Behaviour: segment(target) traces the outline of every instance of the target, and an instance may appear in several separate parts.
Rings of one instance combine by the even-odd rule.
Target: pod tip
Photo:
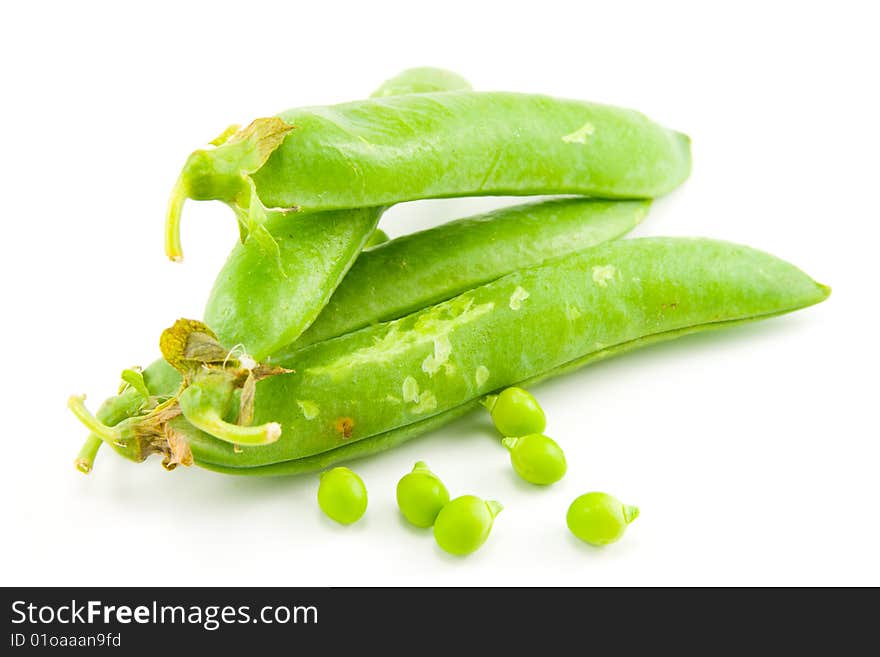
[[[630,505],[624,505],[623,512],[624,518],[628,524],[632,523],[640,514],[640,510],[638,506]]]
[[[494,519],[505,507],[499,502],[494,500],[490,500],[486,502],[486,503]]]
[[[82,403],[86,400],[86,394],[74,394],[69,396],[67,401],[67,405],[69,409],[79,408]]]
[[[266,436],[267,442],[276,442],[280,438],[282,431],[281,425],[276,422],[271,422],[266,425]]]

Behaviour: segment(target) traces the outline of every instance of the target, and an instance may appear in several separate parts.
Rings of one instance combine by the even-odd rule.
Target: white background
[[[868,3],[622,3],[336,2],[216,2],[148,4],[76,2],[6,4],[0,21],[3,223],[3,440],[1,584],[536,585],[880,584],[877,397],[879,123],[876,24]],[[179,316],[199,317],[214,274],[238,235],[231,213],[218,203],[188,204],[184,219],[185,263],[174,266],[163,257],[162,224],[167,196],[185,156],[227,126],[296,106],[365,97],[381,80],[414,65],[437,65],[460,71],[479,89],[533,91],[635,107],[693,137],[694,175],[679,191],[659,202],[636,235],[706,235],[747,243],[786,258],[835,289],[829,302],[782,319],[644,350],[540,386],[535,391],[571,464],[564,481],[539,490],[517,480],[485,417],[478,414],[355,467],[370,489],[370,507],[362,523],[343,529],[322,517],[315,502],[316,477],[266,480],[226,477],[193,468],[166,474],[155,460],[137,466],[104,451],[88,478],[71,466],[85,432],[64,406],[69,393],[87,392],[92,409],[114,390],[120,369],[155,358],[159,332]],[[504,501],[505,507],[485,548],[465,560],[446,557],[427,533],[404,526],[393,501],[395,482],[418,458],[427,460],[455,494],[474,493]],[[578,543],[564,528],[566,505],[587,490],[606,490],[643,509],[622,542],[599,551]],[[393,236],[510,201],[501,198],[408,204],[390,211],[381,224]]]

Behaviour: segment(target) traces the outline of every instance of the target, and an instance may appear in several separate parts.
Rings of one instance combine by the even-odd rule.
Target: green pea
[[[566,474],[567,466],[564,452],[554,440],[542,434],[535,433],[519,437],[507,437],[502,442],[509,451],[512,466],[519,476],[531,483],[541,485],[551,484],[560,480]]]
[[[368,501],[366,488],[361,478],[351,470],[345,467],[337,467],[322,473],[318,489],[318,502],[320,507],[328,517],[342,524],[352,524],[361,518],[366,510]]]
[[[412,471],[401,478],[397,485],[396,498],[401,512],[410,523],[418,527],[426,528],[432,526],[441,509],[449,502],[449,494],[443,482],[430,470],[425,462],[419,461],[415,465]]]
[[[598,492],[591,492],[580,496],[573,501],[568,510],[566,519],[568,527],[575,536],[592,545],[599,546],[610,544],[620,539],[623,535],[628,525],[639,516],[639,508],[635,506],[625,505],[609,494]]]
[[[499,394],[488,399],[487,404],[495,426],[505,436],[514,437],[543,432],[546,426],[546,419],[543,411],[535,398],[527,391],[518,387],[511,387],[504,390]]]
[[[498,501],[485,501],[473,495],[466,495],[457,498],[445,505],[437,516],[434,526],[434,534],[437,544],[448,553],[461,556],[469,554],[480,548],[487,539],[493,526],[494,519],[503,507]]]

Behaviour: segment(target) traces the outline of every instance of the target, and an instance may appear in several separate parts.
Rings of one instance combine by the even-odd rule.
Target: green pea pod
[[[304,346],[359,329],[368,325],[399,318],[411,312],[439,302],[516,270],[541,264],[550,259],[573,253],[622,236],[634,228],[649,211],[650,201],[606,201],[578,198],[566,198],[514,206],[451,222],[387,242],[361,254],[313,324],[294,342],[273,355],[273,360],[282,360]]]
[[[289,110],[274,118],[258,119],[211,150],[197,150],[187,161],[173,193],[166,225],[166,249],[172,259],[180,256],[179,230],[180,214],[185,199],[225,201],[237,208],[241,223],[265,249],[272,239],[265,229],[266,207],[311,212],[362,207],[382,207],[414,199],[478,195],[576,194],[608,198],[650,198],[667,193],[686,179],[690,171],[690,143],[686,135],[663,128],[638,112],[604,105],[518,93],[456,91],[396,96],[331,106]]]
[[[235,448],[198,432],[189,436],[194,462],[215,469],[252,469],[253,474],[291,472],[377,451],[419,433],[422,427],[433,427],[466,410],[487,393],[515,384],[528,385],[544,377],[653,342],[782,314],[823,301],[830,291],[790,264],[755,249],[707,239],[647,238],[613,242],[531,269],[519,271],[408,316],[306,347],[292,356],[289,365],[298,371],[265,379],[257,385],[254,423],[279,422],[283,428],[280,440],[267,446]]]

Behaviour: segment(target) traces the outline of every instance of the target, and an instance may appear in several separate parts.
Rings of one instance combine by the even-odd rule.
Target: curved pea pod
[[[279,422],[283,428],[278,442],[234,451],[233,447],[199,433],[190,443],[195,461],[208,468],[265,474],[301,471],[305,467],[374,452],[418,434],[420,427],[433,427],[468,408],[489,392],[512,385],[529,385],[542,378],[651,343],[692,333],[775,316],[821,302],[830,291],[787,262],[747,247],[707,239],[649,238],[613,242],[530,269],[519,271],[402,318],[306,347],[285,362],[297,372],[274,376],[257,383],[254,423]]]
[[[580,198],[566,198],[513,206],[458,220],[389,241],[361,254],[315,321],[297,340],[273,355],[273,360],[284,360],[288,355],[304,346],[381,322],[399,318],[411,312],[448,299],[471,288],[489,282],[518,269],[527,268],[625,235],[645,217],[650,207],[650,201],[608,201]]]
[[[187,161],[173,193],[166,225],[166,245],[170,256],[179,256],[179,215],[185,199],[226,201],[238,209],[242,225],[266,247],[265,217],[266,207],[311,212],[360,207],[379,207],[416,199],[480,195],[574,194],[608,198],[651,198],[667,193],[684,181],[690,173],[690,148],[687,136],[656,124],[636,111],[604,105],[522,93],[455,91],[438,93],[413,94],[334,105],[290,110],[272,118],[258,119],[211,150],[197,150]]]

